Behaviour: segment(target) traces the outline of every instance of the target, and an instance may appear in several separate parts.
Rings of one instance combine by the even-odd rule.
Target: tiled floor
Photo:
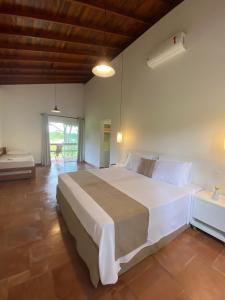
[[[139,299],[162,300],[225,300],[225,247],[219,242],[200,232],[189,229],[166,247],[155,255],[146,259],[121,277],[116,285],[94,288],[90,283],[87,269],[75,251],[73,241],[66,229],[62,219],[56,215],[56,209],[55,190],[58,172],[73,171],[77,167],[72,163],[54,165],[50,170],[42,167],[37,168],[37,178],[33,181],[28,180],[0,183],[0,300],[85,300],[94,299],[105,300],[134,300]],[[77,168],[87,168],[87,165],[81,165]]]

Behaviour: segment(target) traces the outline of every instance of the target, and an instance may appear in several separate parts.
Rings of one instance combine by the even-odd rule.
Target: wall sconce
[[[117,133],[117,143],[122,143],[123,139],[123,135],[121,131],[120,131],[118,132]]]

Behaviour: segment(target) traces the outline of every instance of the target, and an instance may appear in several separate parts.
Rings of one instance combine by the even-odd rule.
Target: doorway
[[[66,162],[77,161],[78,153],[78,136],[79,126],[77,120],[70,118],[59,117],[53,116],[54,117],[49,116],[49,134],[50,150],[51,162]]]
[[[108,120],[104,120],[101,125],[101,142],[100,161],[100,167],[103,168],[108,168],[110,164],[110,157],[111,139],[111,127],[112,125],[111,120],[106,119]]]

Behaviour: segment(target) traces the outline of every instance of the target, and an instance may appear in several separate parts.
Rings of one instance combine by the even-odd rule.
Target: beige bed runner
[[[147,208],[138,202],[95,175],[87,171],[81,171],[67,174],[100,206],[104,209],[107,214],[110,215],[114,222],[115,226],[115,255],[116,259],[125,255],[142,245],[147,241],[149,218],[149,212]]]

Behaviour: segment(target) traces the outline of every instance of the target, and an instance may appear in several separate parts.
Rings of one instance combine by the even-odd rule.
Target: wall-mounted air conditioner
[[[147,63],[150,68],[154,68],[160,64],[181,53],[185,51],[186,50],[185,45],[185,33],[181,32],[170,37],[170,38],[159,45],[152,51],[147,60]]]

